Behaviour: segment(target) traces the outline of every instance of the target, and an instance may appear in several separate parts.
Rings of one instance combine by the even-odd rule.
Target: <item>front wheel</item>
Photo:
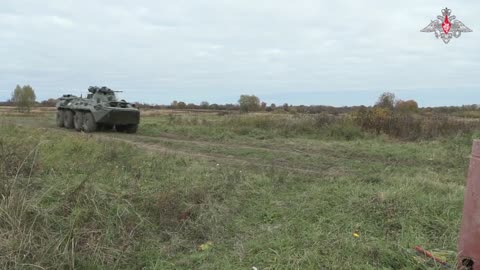
[[[138,124],[129,124],[131,125],[127,125],[126,130],[127,133],[136,133],[138,128]]]
[[[64,127],[64,111],[62,110],[58,110],[56,114],[56,123],[58,127]]]
[[[97,125],[94,118],[92,113],[90,112],[88,112],[84,114],[83,126],[83,130],[88,133],[93,132],[97,130]]]
[[[124,132],[126,129],[126,125],[115,125],[115,130],[118,132]]]
[[[138,124],[130,124],[126,125],[116,125],[115,128],[117,132],[135,133],[136,133],[138,128]]]
[[[131,124],[133,125],[128,125],[127,128],[127,133],[137,133],[138,125],[139,124]]]

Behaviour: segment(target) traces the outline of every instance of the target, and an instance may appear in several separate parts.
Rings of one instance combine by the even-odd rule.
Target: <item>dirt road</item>
[[[188,138],[168,133],[163,133],[156,136],[147,136],[135,134],[128,134],[113,132],[99,132],[87,134],[82,132],[81,133],[56,127],[52,119],[45,117],[22,117],[12,116],[6,120],[18,125],[37,128],[44,128],[68,134],[84,136],[105,141],[116,141],[132,145],[150,152],[173,154],[206,161],[215,164],[233,166],[239,168],[253,168],[265,171],[275,171],[280,170],[289,173],[298,173],[322,176],[333,176],[343,173],[336,170],[331,170],[327,164],[316,165],[311,162],[295,162],[296,159],[300,160],[320,154],[303,149],[299,149],[294,145],[282,145],[274,144],[266,146],[261,146],[235,142],[215,142],[192,138]]]

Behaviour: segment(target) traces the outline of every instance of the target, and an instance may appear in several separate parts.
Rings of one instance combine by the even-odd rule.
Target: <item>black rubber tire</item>
[[[80,131],[82,130],[83,126],[84,119],[83,121],[84,116],[83,112],[79,111],[75,111],[74,120],[74,126],[75,130]]]
[[[125,125],[115,125],[115,130],[118,132],[125,132],[127,128],[127,126]]]
[[[83,130],[88,133],[93,132],[95,132],[97,129],[97,125],[94,118],[93,114],[90,112],[86,112],[88,113],[84,113],[83,122]]]
[[[74,126],[73,119],[74,115],[72,111],[68,110],[64,112],[64,127],[68,129],[72,129]]]
[[[58,110],[56,114],[56,125],[59,127],[64,127],[64,111],[62,110]]]
[[[109,131],[113,129],[114,125],[108,124],[102,124],[101,126],[101,130],[105,131]]]
[[[116,125],[115,128],[117,132],[135,133],[136,133],[138,128],[138,124],[130,124],[126,125]]]
[[[131,125],[127,125],[126,130],[125,129],[126,133],[132,133],[132,134],[137,132],[138,126],[138,124],[129,124]]]

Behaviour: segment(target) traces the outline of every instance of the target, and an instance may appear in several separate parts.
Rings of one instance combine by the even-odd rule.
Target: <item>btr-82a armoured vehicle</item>
[[[56,105],[57,111],[56,120],[57,126],[70,129],[74,128],[78,131],[82,130],[86,132],[93,132],[97,130],[107,130],[114,129],[119,132],[136,133],[140,118],[140,113],[138,108],[133,104],[128,103],[124,100],[117,100],[115,93],[116,92],[106,87],[88,87],[89,95],[85,98],[69,95],[63,95],[60,100]]]

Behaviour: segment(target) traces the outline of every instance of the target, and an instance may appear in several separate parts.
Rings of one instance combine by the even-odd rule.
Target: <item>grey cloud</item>
[[[41,1],[7,0],[0,9],[0,100],[7,98],[16,84],[33,84],[40,98],[56,97],[69,89],[78,91],[92,84],[106,84],[133,93],[141,93],[137,100],[166,103],[184,96],[193,101],[222,97],[235,97],[246,91],[268,96],[282,93],[336,91],[375,89],[442,89],[450,85],[460,88],[476,87],[480,82],[476,74],[480,57],[477,49],[480,39],[475,32],[467,34],[446,46],[431,35],[419,32],[445,5],[433,0],[421,1],[385,1],[381,0],[361,1],[347,0],[337,1],[235,0],[164,1],[142,0],[138,1],[110,0],[99,1],[53,0]],[[480,29],[476,19],[480,4],[474,1],[464,1],[451,7],[457,16],[474,30]],[[235,102],[236,98],[222,101]]]

